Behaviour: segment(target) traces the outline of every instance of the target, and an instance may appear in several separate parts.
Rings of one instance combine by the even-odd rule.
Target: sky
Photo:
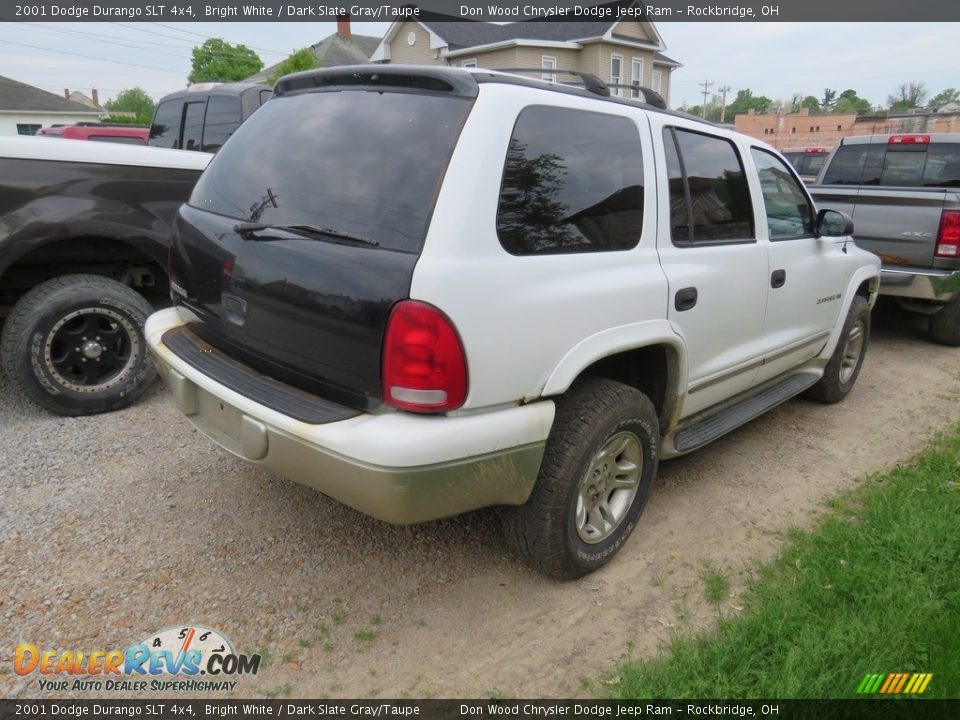
[[[826,87],[841,92],[850,87],[877,106],[902,82],[923,81],[932,95],[948,87],[960,88],[960,65],[955,52],[960,23],[718,23],[662,22],[656,24],[668,48],[667,54],[685,66],[673,73],[671,106],[699,104],[702,100],[701,82],[712,82],[711,93],[725,85],[731,88],[728,100],[744,87],[775,100],[787,100],[795,94],[822,96]],[[60,94],[65,87],[90,94],[91,86],[99,89],[101,102],[125,88],[140,86],[156,99],[185,85],[190,66],[190,49],[210,36],[248,45],[269,65],[282,60],[289,52],[315,43],[335,31],[335,23],[1,23],[0,28],[0,74]],[[386,23],[353,23],[354,33],[382,36],[388,27]]]

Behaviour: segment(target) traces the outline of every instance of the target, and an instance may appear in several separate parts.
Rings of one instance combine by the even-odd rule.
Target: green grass
[[[935,674],[923,697],[960,699],[960,429],[934,442],[915,462],[886,474],[868,477],[856,490],[830,503],[831,510],[811,532],[791,531],[787,546],[776,560],[759,568],[740,601],[745,610],[738,617],[721,618],[715,631],[700,635],[681,629],[657,659],[622,664],[613,696],[624,698],[852,698],[866,673],[927,672]],[[713,602],[727,593],[727,578],[704,577],[706,596]]]

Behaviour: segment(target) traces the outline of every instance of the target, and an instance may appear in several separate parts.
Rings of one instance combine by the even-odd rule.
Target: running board
[[[810,373],[797,373],[761,392],[679,431],[674,438],[674,447],[678,452],[685,453],[707,444],[713,441],[809,388],[820,379],[818,375]]]

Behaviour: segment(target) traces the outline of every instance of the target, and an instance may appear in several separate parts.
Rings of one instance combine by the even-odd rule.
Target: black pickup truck
[[[808,188],[819,205],[845,212],[853,218],[857,245],[878,255],[882,262],[880,294],[896,298],[904,309],[930,315],[930,339],[943,344],[960,346],[960,134],[892,134],[843,138],[819,173],[818,184]]]
[[[155,369],[146,351],[142,326],[154,303],[166,303],[169,293],[166,269],[172,222],[178,207],[185,201],[212,155],[175,150],[41,138],[0,138],[0,316],[3,320],[0,356],[5,374],[39,404],[61,415],[85,415],[119,409],[140,398],[155,377]]]

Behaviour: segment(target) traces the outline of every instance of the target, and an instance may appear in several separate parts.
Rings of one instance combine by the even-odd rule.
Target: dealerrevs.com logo
[[[231,642],[221,632],[200,626],[185,626],[162,630],[131,646],[125,651],[100,651],[42,650],[36,644],[25,643],[17,644],[14,655],[14,673],[23,676],[38,674],[39,689],[53,691],[107,691],[130,692],[149,690],[154,691],[206,692],[233,690],[238,682],[231,677],[257,674],[261,660],[258,654],[246,655],[236,653]]]

